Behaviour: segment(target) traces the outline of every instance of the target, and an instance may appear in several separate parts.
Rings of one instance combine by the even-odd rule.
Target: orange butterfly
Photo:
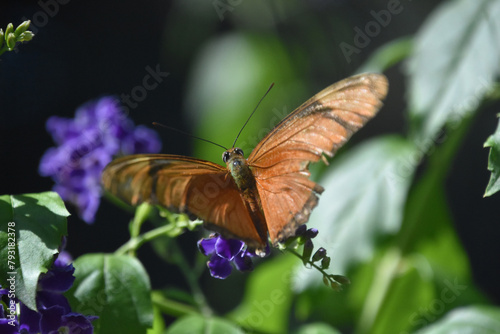
[[[234,147],[224,152],[222,157],[226,167],[207,161],[178,155],[156,154],[141,154],[122,157],[111,162],[105,169],[102,176],[104,188],[126,202],[135,205],[145,202],[161,205],[175,212],[185,213],[203,220],[206,228],[221,233],[223,237],[240,239],[261,255],[267,244],[268,235],[274,245],[294,235],[296,228],[307,221],[312,209],[317,205],[318,196],[324,189],[309,179],[309,163],[319,161],[325,155],[330,157],[360,128],[377,113],[388,91],[388,82],[385,76],[378,74],[362,74],[347,78],[330,86],[314,96],[281,121],[255,148],[246,160],[240,148]]]

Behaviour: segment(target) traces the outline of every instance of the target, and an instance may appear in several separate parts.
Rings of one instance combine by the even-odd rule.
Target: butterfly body
[[[251,191],[255,189],[255,179],[246,159],[243,154],[243,151],[239,148],[232,148],[224,152],[223,156],[223,160],[226,164],[227,168],[234,180],[240,191],[245,192],[249,189]]]
[[[241,149],[234,147],[224,152],[223,157],[226,167],[207,161],[183,156],[160,154],[145,154],[128,156],[116,159],[105,168],[102,178],[105,189],[133,206],[143,202],[161,205],[173,211],[190,214],[203,220],[205,227],[220,233],[225,237],[243,240],[251,248],[262,254],[269,237],[274,245],[295,234],[296,227],[308,221],[311,212],[318,202],[318,195],[323,191],[322,187],[310,180],[309,164],[331,156],[360,128],[375,115],[387,93],[388,85],[386,77],[378,74],[361,74],[343,80],[328,87],[311,98],[285,118],[260,142],[246,160]]]

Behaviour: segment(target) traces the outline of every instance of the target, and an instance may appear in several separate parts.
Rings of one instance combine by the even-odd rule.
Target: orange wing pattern
[[[279,242],[293,235],[297,227],[308,220],[311,210],[316,206],[318,199],[317,194],[322,192],[323,188],[309,179],[310,174],[308,167],[310,162],[317,162],[323,154],[330,157],[360,128],[377,113],[388,91],[388,83],[385,76],[376,74],[362,74],[345,79],[330,86],[314,96],[281,121],[256,147],[248,158],[248,163],[255,177],[263,211],[267,222],[270,237],[273,243]]]
[[[245,241],[251,248],[262,248],[266,243],[258,233],[243,199],[232,177],[224,167],[207,161],[176,155],[148,154],[141,154],[123,157],[115,160],[107,166],[103,173],[102,179],[105,189],[126,202],[135,205],[145,202],[153,204],[159,204],[175,212],[187,213],[202,219],[207,227],[218,232],[227,237],[233,237]]]

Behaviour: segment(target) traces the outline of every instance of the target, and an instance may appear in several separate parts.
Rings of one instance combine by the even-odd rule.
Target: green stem
[[[419,227],[421,220],[421,215],[424,211],[431,196],[429,196],[434,190],[437,187],[443,186],[443,182],[457,152],[460,147],[471,124],[473,117],[470,115],[463,119],[459,126],[446,137],[444,142],[441,147],[437,148],[430,158],[426,173],[419,182],[423,187],[413,192],[412,196],[408,202],[402,227],[397,238],[398,246],[404,254],[410,251],[409,247],[412,243],[410,241],[415,232]]]
[[[426,173],[419,182],[420,188],[415,189],[412,193],[410,198],[407,202],[409,204],[405,211],[404,221],[399,233],[395,241],[396,245],[388,250],[384,255],[380,262],[379,268],[373,280],[362,311],[355,334],[360,334],[369,333],[379,315],[384,304],[389,296],[390,291],[404,259],[404,255],[411,251],[411,239],[415,232],[419,227],[421,220],[421,216],[428,204],[432,191],[437,187],[441,187],[447,173],[471,123],[472,116],[470,115],[463,119],[458,128],[450,132],[446,140],[432,155],[429,160],[429,164]]]
[[[176,227],[171,224],[168,224],[163,226],[156,228],[136,237],[132,238],[127,242],[115,251],[115,255],[122,255],[128,252],[135,252],[141,245],[154,239],[166,235]]]
[[[323,276],[330,276],[324,269],[317,265],[313,262],[311,261],[306,262],[323,274]],[[297,257],[302,261],[303,259],[301,255],[293,249],[289,248],[284,249]]]
[[[157,291],[153,291],[151,296],[153,304],[157,306],[163,313],[176,317],[192,314],[198,314],[197,310],[191,306],[175,301],[165,298],[161,293]]]
[[[176,240],[172,238],[171,245],[174,251],[172,253],[172,260],[180,269],[187,280],[187,282],[193,294],[194,299],[199,308],[201,312],[204,316],[211,316],[213,313],[198,282],[198,278],[195,272],[188,264]]]

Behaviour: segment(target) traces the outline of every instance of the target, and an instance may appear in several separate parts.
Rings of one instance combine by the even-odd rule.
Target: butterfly
[[[304,103],[281,121],[261,140],[246,159],[241,149],[234,146],[223,153],[222,157],[225,167],[212,162],[185,156],[164,154],[140,154],[121,157],[111,162],[103,171],[102,182],[105,190],[133,206],[145,202],[160,205],[174,212],[186,213],[192,218],[196,217],[204,221],[204,226],[228,238],[235,238],[243,241],[258,254],[262,255],[269,239],[275,245],[294,235],[296,228],[308,220],[312,210],[318,204],[318,196],[324,189],[310,179],[309,165],[322,159],[327,162],[325,156],[330,157],[359,129],[377,113],[388,90],[388,81],[384,75],[368,73],[349,77],[326,88]]]

